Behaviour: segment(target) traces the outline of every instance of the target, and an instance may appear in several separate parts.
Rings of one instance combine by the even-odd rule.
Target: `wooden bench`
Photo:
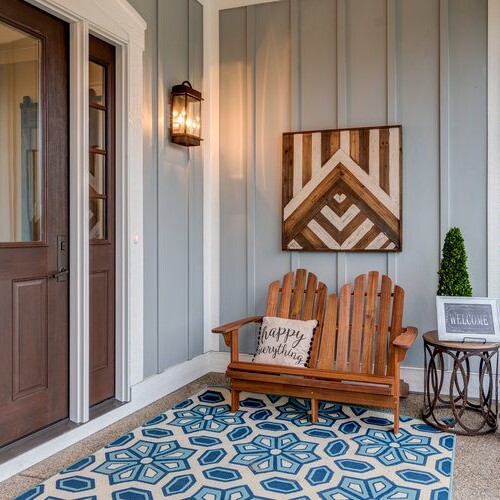
[[[404,297],[403,288],[393,285],[390,277],[382,276],[379,289],[379,272],[371,272],[357,277],[353,288],[350,283],[343,286],[338,297],[334,294],[327,296],[327,288],[313,273],[309,273],[303,268],[285,275],[282,284],[277,280],[270,284],[265,315],[294,319],[318,319],[318,325],[314,335],[308,367],[291,367],[240,361],[238,345],[239,330],[243,325],[262,322],[262,316],[254,316],[214,328],[213,332],[223,335],[226,344],[231,349],[231,356],[226,375],[230,379],[231,399],[231,409],[234,413],[239,407],[239,392],[244,391],[300,397],[311,399],[311,419],[314,424],[318,417],[318,400],[331,401],[341,403],[392,408],[394,412],[394,433],[399,431],[399,404],[401,393],[400,364],[417,336],[417,328],[402,326]]]

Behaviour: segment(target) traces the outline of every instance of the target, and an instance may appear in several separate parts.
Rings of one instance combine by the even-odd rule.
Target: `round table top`
[[[481,351],[497,349],[500,347],[500,343],[494,342],[489,343],[475,342],[457,342],[445,340],[439,340],[437,330],[426,332],[423,336],[425,342],[432,345],[449,348],[451,349],[465,351]]]

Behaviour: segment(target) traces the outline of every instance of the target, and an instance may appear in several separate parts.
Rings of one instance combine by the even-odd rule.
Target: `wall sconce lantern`
[[[171,108],[170,125],[171,141],[175,143],[188,147],[193,146],[199,146],[201,141],[201,105],[202,97],[201,93],[193,88],[189,81],[184,81],[182,84],[173,86],[171,94]]]

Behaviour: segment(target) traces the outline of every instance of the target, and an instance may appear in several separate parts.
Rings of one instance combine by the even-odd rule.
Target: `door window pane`
[[[104,155],[99,153],[92,153],[91,151],[89,161],[89,173],[90,195],[91,197],[101,195],[105,195],[105,162],[106,160]]]
[[[105,67],[99,64],[95,63],[91,61],[89,64],[89,85],[90,93],[89,100],[90,104],[105,105]]]
[[[90,148],[89,155],[89,176],[90,240],[105,240],[107,236],[107,204],[106,161],[107,155],[106,146],[106,122],[107,118],[106,95],[106,67],[95,62],[89,60],[89,144]]]
[[[106,200],[102,199],[90,198],[89,202],[90,216],[90,228],[89,226],[91,240],[101,240],[106,239],[105,214],[106,215],[105,208],[106,210]]]
[[[89,112],[89,143],[91,148],[105,150],[105,111],[103,110],[90,107]]]
[[[0,22],[0,243],[41,241],[42,235],[42,193],[43,179],[41,145],[40,74],[41,44],[39,40],[21,31]]]

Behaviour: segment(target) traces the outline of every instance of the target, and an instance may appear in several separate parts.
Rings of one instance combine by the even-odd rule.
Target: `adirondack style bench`
[[[254,316],[214,328],[212,332],[223,335],[225,343],[230,349],[230,361],[226,373],[230,383],[232,413],[239,409],[239,395],[241,391],[285,395],[311,399],[311,419],[313,423],[318,419],[318,401],[331,401],[341,403],[392,408],[394,412],[394,433],[399,432],[399,411],[401,391],[400,374],[400,364],[417,336],[417,328],[402,326],[404,298],[404,290],[397,285],[393,287],[391,279],[384,275],[379,289],[379,272],[371,272],[357,277],[353,287],[350,283],[343,286],[338,297],[334,294],[327,296],[327,286],[312,273],[308,273],[304,268],[284,275],[282,284],[276,280],[269,285],[267,305],[265,315],[293,319],[316,319],[318,323],[314,334],[308,367],[295,367],[240,361],[238,345],[240,328],[246,324],[262,322],[262,316]]]

